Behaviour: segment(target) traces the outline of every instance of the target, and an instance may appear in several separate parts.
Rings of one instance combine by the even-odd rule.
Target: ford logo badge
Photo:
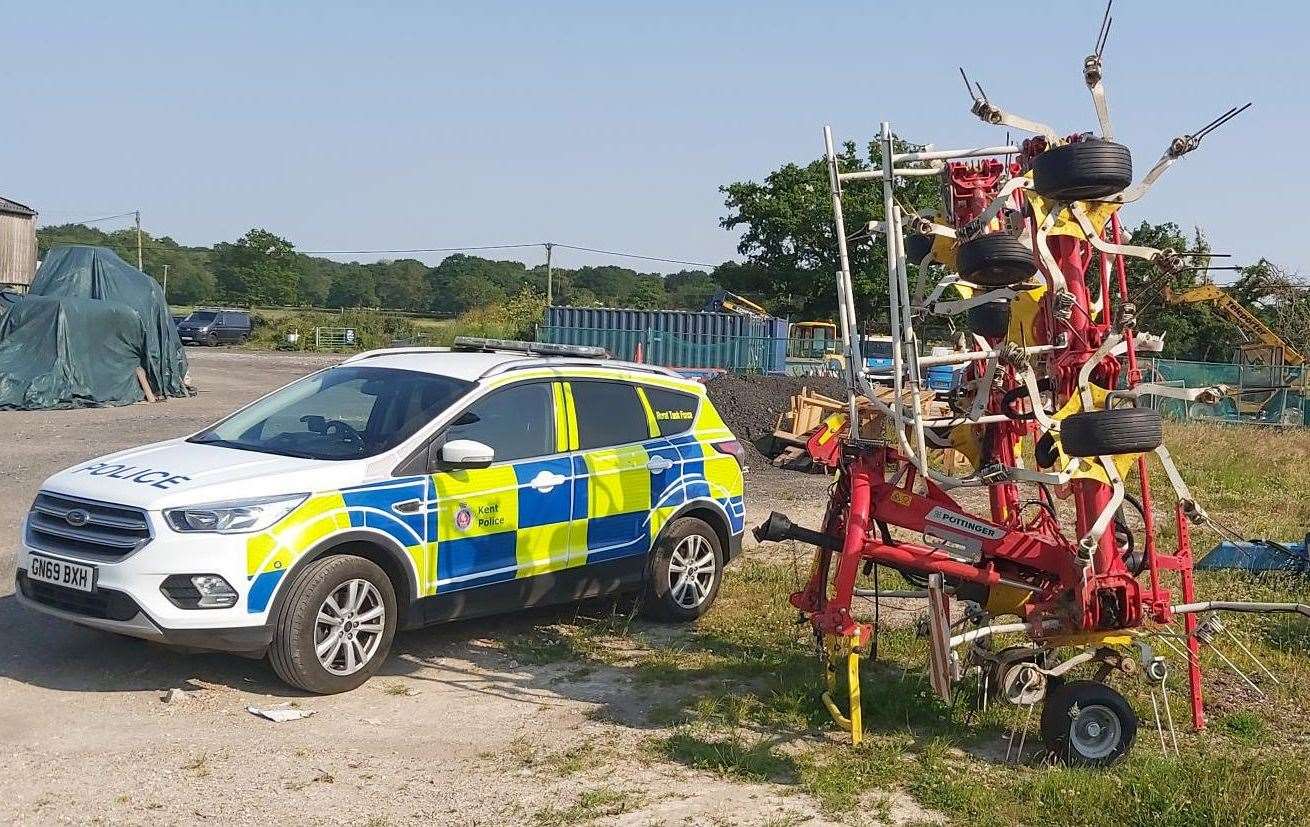
[[[77,527],[85,526],[89,521],[90,516],[87,511],[80,509],[73,509],[66,513],[64,519],[70,526]]]

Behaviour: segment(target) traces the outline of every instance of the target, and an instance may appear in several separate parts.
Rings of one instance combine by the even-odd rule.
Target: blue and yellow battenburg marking
[[[712,406],[700,404],[687,432],[660,438],[658,413],[641,393],[651,439],[642,443],[579,452],[571,389],[567,381],[553,383],[558,455],[489,467],[399,478],[332,492],[316,493],[274,527],[247,540],[248,612],[265,612],[281,578],[302,555],[328,536],[352,529],[368,529],[388,536],[407,553],[421,596],[449,592],[647,553],[664,525],[679,508],[692,501],[712,501],[722,508],[734,536],[744,529],[743,479],[735,458],[715,450],[711,443],[734,438]],[[419,507],[396,510],[400,503]],[[685,385],[667,385],[686,392]]]

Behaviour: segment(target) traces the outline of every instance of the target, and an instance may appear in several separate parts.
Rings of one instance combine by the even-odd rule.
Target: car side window
[[[536,382],[516,385],[493,393],[475,402],[445,430],[445,440],[467,439],[477,441],[494,448],[496,462],[517,460],[555,453],[553,398],[549,383]]]
[[[643,390],[654,414],[661,436],[671,436],[685,432],[690,429],[695,418],[699,398],[691,394],[643,385]]]
[[[574,381],[570,382],[578,428],[579,448],[584,450],[642,441],[650,438],[645,410],[633,385],[607,381]]]

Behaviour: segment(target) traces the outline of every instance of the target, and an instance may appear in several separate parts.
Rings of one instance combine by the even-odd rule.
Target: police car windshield
[[[472,382],[416,371],[346,365],[311,375],[241,410],[225,420],[191,438],[190,442],[289,456],[327,460],[357,459],[376,455],[398,445],[472,388]]]

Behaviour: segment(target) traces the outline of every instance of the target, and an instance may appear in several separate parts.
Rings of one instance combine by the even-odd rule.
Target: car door
[[[520,382],[492,392],[471,403],[442,433],[442,442],[464,439],[482,442],[495,450],[495,459],[489,467],[440,470],[431,475],[428,510],[434,519],[437,594],[445,593],[542,574],[564,567],[569,563],[569,529],[573,489],[571,462],[566,453],[568,436],[556,427],[556,399],[559,393],[549,381]]]
[[[578,449],[574,457],[575,501],[572,539],[574,565],[588,565],[646,553],[650,547],[650,521],[653,502],[652,490],[662,488],[657,482],[674,471],[676,453],[659,437],[653,414],[633,384],[619,381],[573,379],[568,382],[566,393],[576,428]]]

